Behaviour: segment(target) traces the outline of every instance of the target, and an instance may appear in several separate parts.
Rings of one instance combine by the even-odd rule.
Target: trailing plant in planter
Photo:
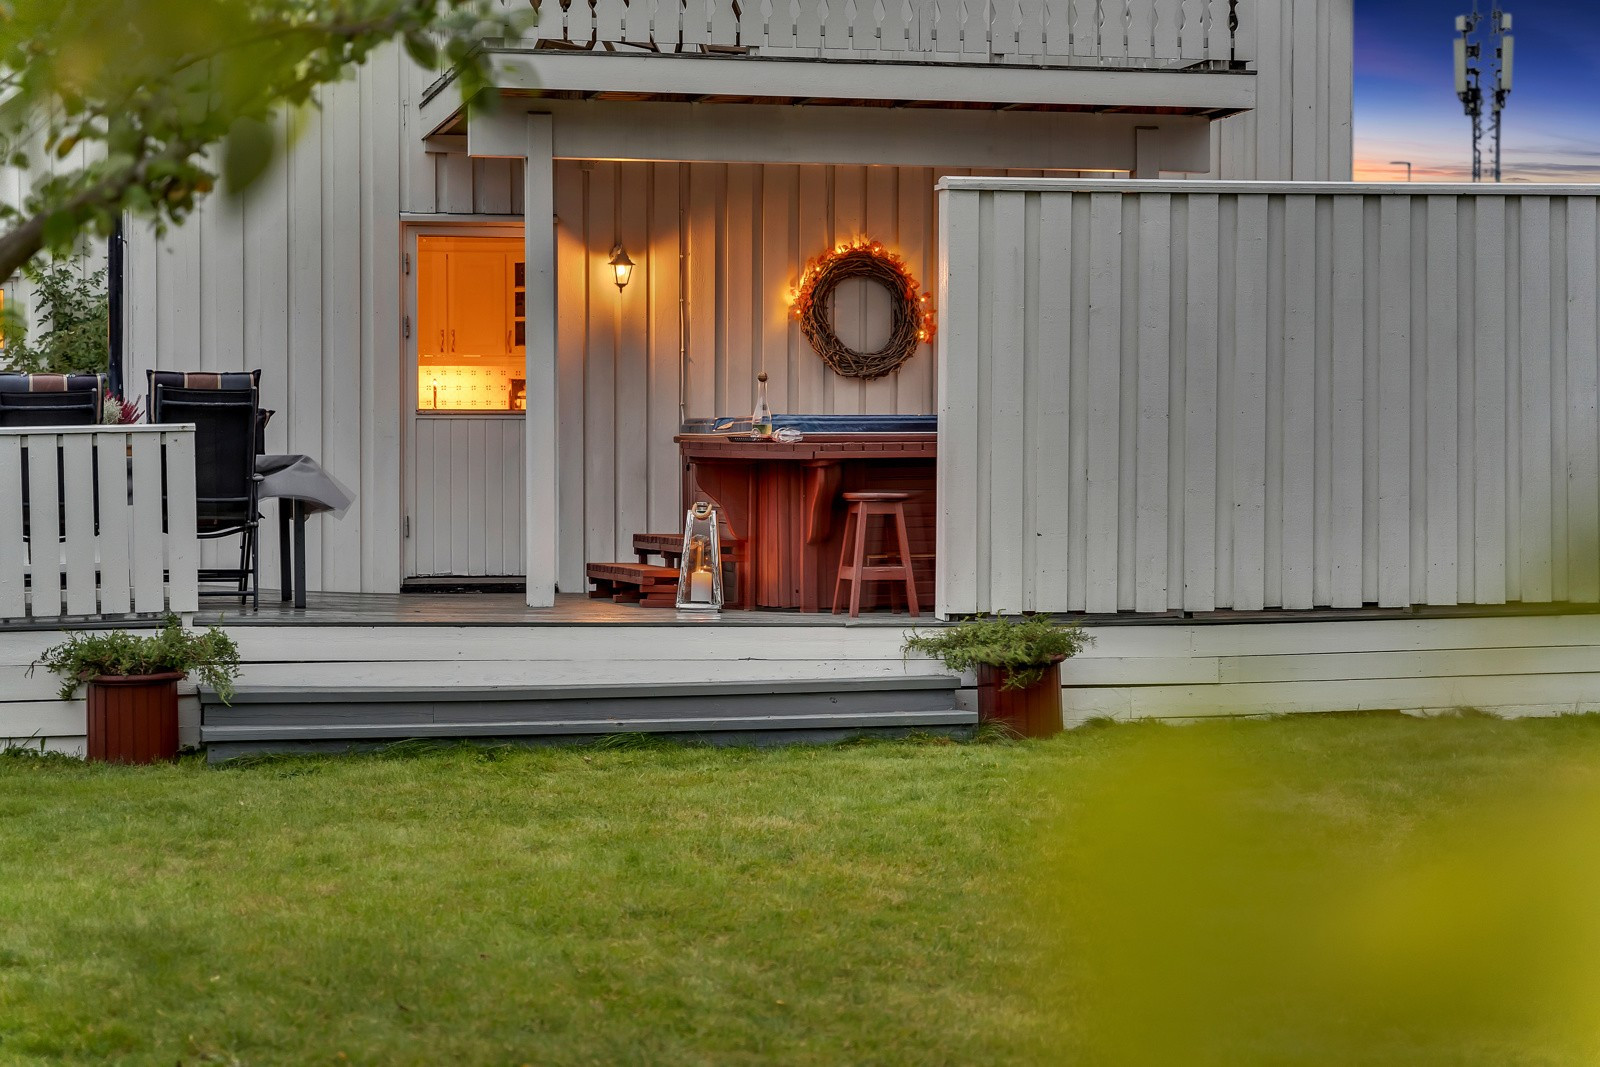
[[[1050,616],[1033,615],[1008,618],[1004,616],[978,617],[947,627],[926,631],[913,631],[906,636],[903,653],[916,653],[940,660],[951,671],[964,672],[985,666],[999,669],[1007,674],[1003,689],[1022,689],[1039,681],[1048,667],[1080,652],[1094,638],[1075,623],[1059,624]]]
[[[119,630],[103,633],[78,633],[44,652],[34,666],[42,666],[62,679],[61,699],[71,699],[81,685],[101,677],[145,676],[166,674],[195,675],[226,703],[232,696],[240,658],[234,641],[222,630],[214,626],[203,632],[185,630],[176,616],[168,615],[164,627],[153,635],[138,635]]]
[[[907,633],[903,653],[915,653],[939,660],[951,671],[973,671],[977,676],[980,722],[999,724],[1022,736],[1048,737],[1062,730],[1060,662],[1078,653],[1094,639],[1076,623],[1059,624],[1050,615],[974,618],[945,628]]]
[[[45,652],[32,666],[42,665],[61,678],[61,699],[71,699],[81,684],[87,687],[86,730],[88,759],[111,762],[146,763],[175,758],[179,749],[177,680],[191,673],[216,691],[225,704],[232,696],[240,662],[233,639],[215,626],[202,633],[184,629],[177,617],[169,615],[163,628],[152,635],[136,635],[121,631],[76,634]]]

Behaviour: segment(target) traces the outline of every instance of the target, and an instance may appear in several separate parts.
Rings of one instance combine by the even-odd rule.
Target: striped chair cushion
[[[38,393],[43,392],[92,392],[95,399],[95,417],[98,422],[103,416],[104,398],[107,388],[107,377],[101,374],[19,373],[13,372],[0,372],[0,392]]]
[[[208,390],[239,390],[248,389],[255,393],[259,405],[259,384],[261,371],[257,370],[226,372],[194,372],[159,370],[147,370],[148,387],[145,412],[147,421],[155,423],[162,415],[157,393],[163,389]],[[257,407],[256,452],[263,452],[265,448],[265,429],[274,412],[270,410]]]
[[[148,394],[153,397],[157,386],[191,389],[259,389],[260,369],[250,371],[228,372],[199,372],[156,370],[147,371]]]

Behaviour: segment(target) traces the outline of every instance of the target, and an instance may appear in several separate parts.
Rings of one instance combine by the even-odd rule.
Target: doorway
[[[526,572],[524,534],[524,445],[526,410],[525,339],[525,248],[520,227],[503,225],[408,226],[405,237],[407,341],[404,402],[406,493],[404,561],[407,579],[520,579]]]

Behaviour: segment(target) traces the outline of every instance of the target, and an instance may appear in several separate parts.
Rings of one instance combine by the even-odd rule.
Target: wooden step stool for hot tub
[[[591,599],[607,598],[619,603],[640,603],[647,606],[675,608],[679,573],[678,568],[628,562],[588,563],[586,570],[587,578],[595,587],[587,593]]]
[[[683,535],[675,533],[643,533],[632,535],[633,547],[639,562],[644,565],[652,555],[660,555],[666,565],[676,568],[681,562]],[[743,591],[749,580],[744,541],[731,538],[721,543],[722,562],[733,565],[735,578],[731,583],[724,581],[729,596],[724,606],[731,609],[746,607]]]

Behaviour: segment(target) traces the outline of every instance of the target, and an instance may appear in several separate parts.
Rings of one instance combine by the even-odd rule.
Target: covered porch
[[[907,492],[913,570],[925,614],[933,593],[937,377],[931,335],[890,373],[866,381],[834,372],[791,316],[791,302],[809,261],[859,238],[879,243],[930,296],[939,276],[935,185],[946,175],[1036,176],[1134,172],[1143,156],[1156,169],[1203,169],[1210,149],[1205,119],[1192,116],[1094,116],[1070,113],[943,112],[937,131],[917,112],[882,108],[851,116],[849,139],[829,138],[821,108],[799,108],[776,138],[766,105],[592,104],[508,97],[499,111],[429,141],[460,139],[471,158],[513,159],[521,164],[525,218],[551,217],[552,227],[526,226],[526,398],[521,461],[527,603],[539,607],[585,588],[592,564],[634,561],[636,536],[681,531],[685,507],[696,498],[713,498],[756,558],[771,556],[742,605],[829,610],[848,506],[838,496],[852,488]],[[885,455],[865,457],[853,467],[865,473],[793,489],[796,503],[816,519],[803,537],[781,532],[769,497],[707,478],[714,465],[705,448],[720,420],[749,417],[763,372],[771,409],[783,416],[860,419],[864,433],[838,445],[859,450],[907,440],[876,420],[916,419],[923,470]],[[894,296],[869,282],[851,279],[835,292],[830,322],[842,343],[860,352],[876,350],[889,335]],[[423,534],[455,522],[461,507],[417,515]],[[620,249],[634,264],[626,286],[620,286],[611,261]],[[753,463],[778,460],[782,447],[759,445],[766,457],[744,456]],[[869,147],[858,135],[863,122],[880,134]],[[889,606],[888,590],[877,589],[873,603]],[[675,137],[654,136],[665,122]]]

